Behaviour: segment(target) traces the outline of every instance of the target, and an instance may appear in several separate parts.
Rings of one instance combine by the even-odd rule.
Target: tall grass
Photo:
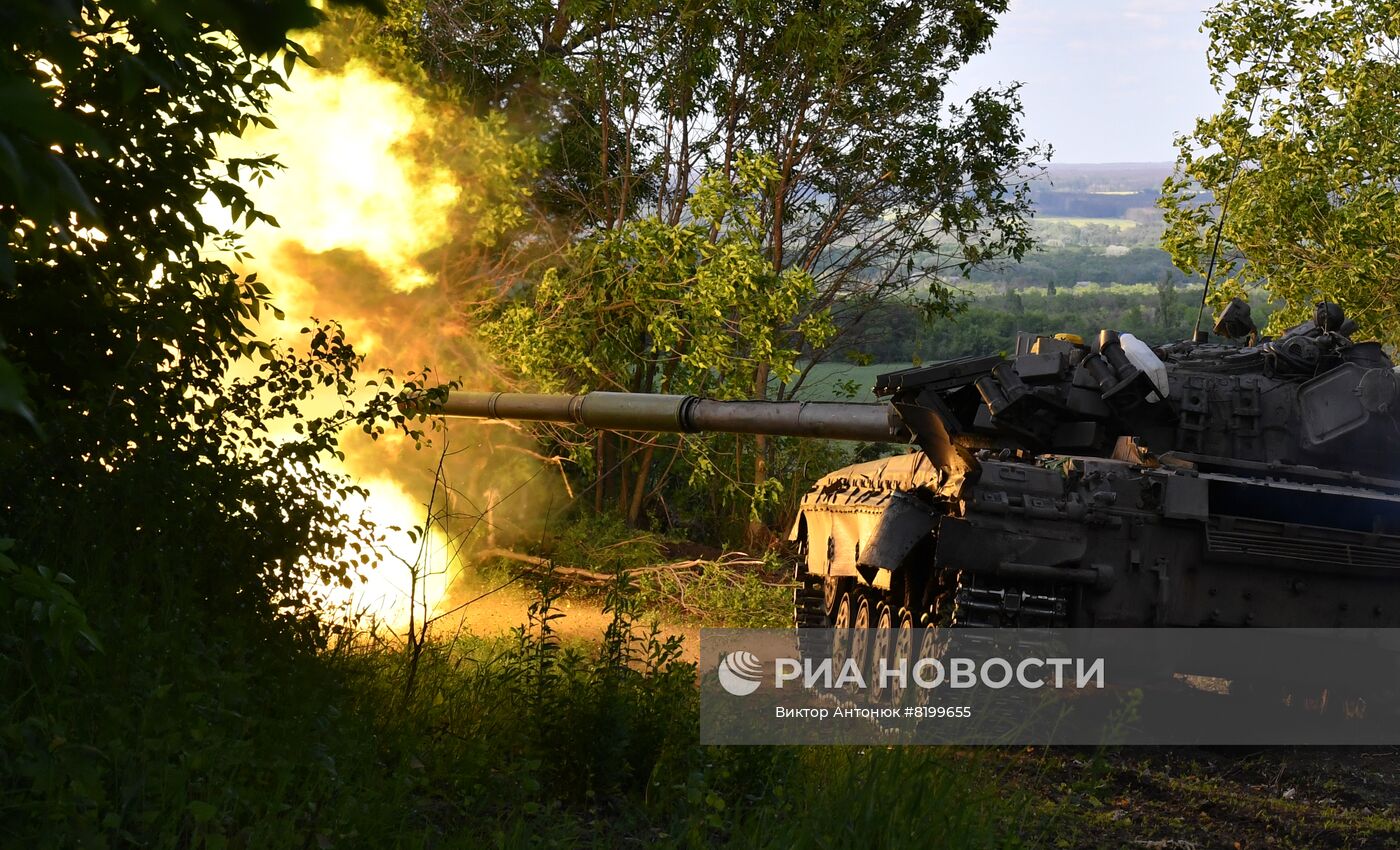
[[[620,585],[607,597],[613,623],[599,642],[566,644],[552,630],[554,591],[543,587],[526,624],[509,636],[429,643],[419,655],[411,683],[404,649],[347,640],[315,655],[251,644],[208,624],[137,618],[61,682],[31,683],[24,693],[5,675],[5,714],[0,717],[0,845],[33,847],[122,846],[211,848],[458,847],[880,847],[924,843],[944,847],[1004,847],[1019,844],[1023,801],[1001,798],[995,768],[976,757],[950,750],[758,747],[720,748],[699,746],[695,668],[681,659],[678,639],[635,628],[636,596]]]

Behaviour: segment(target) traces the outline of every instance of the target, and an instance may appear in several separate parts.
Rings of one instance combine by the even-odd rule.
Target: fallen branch
[[[615,575],[579,568],[554,565],[549,559],[500,548],[490,548],[477,553],[482,558],[500,558],[527,564],[539,568],[543,571],[587,581],[603,583],[614,581]]]
[[[598,583],[609,583],[617,579],[617,575],[576,567],[558,565],[546,558],[501,548],[488,548],[477,553],[480,558],[500,558],[526,564],[545,572],[582,581]],[[699,572],[708,564],[729,568],[762,566],[764,562],[742,553],[727,553],[714,560],[690,559],[657,565],[627,569],[622,571],[634,575],[665,573],[674,577],[676,573]]]

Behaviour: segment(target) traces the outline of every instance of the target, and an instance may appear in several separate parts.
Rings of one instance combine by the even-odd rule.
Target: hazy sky
[[[1012,0],[986,53],[973,59],[958,77],[959,91],[1010,81],[1023,82],[1024,125],[1030,138],[1050,142],[1055,149],[1053,161],[1064,163],[1142,161],[1174,160],[1172,134],[1189,129],[1196,117],[1213,112],[1221,101],[1210,86],[1205,64],[1206,36],[1198,31],[1204,10],[1212,5],[1211,0]]]

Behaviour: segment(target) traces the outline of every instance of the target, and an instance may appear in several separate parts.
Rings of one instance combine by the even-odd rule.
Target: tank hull
[[[1042,457],[1031,463],[982,459],[979,478],[957,500],[938,496],[938,475],[919,454],[837,471],[820,480],[805,497],[791,537],[802,545],[807,626],[833,624],[844,594],[871,607],[868,620],[878,621],[885,607],[893,624],[907,618],[910,625],[1222,626],[1379,628],[1400,626],[1400,535],[1393,533],[1400,497],[1374,488],[1269,479],[1100,458]]]

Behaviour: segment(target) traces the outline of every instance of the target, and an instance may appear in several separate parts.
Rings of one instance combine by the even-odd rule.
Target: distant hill
[[[1155,205],[1163,180],[1172,173],[1173,163],[1110,163],[1070,164],[1050,164],[1046,172],[1032,184],[1032,196],[1038,215],[1081,218],[1128,219],[1146,222],[1159,220],[1160,214]]]
[[[1163,181],[1173,172],[1174,164],[1170,162],[1151,163],[1050,163],[1047,172],[1036,184],[1047,183],[1056,191],[1072,191],[1089,193],[1159,191]]]

